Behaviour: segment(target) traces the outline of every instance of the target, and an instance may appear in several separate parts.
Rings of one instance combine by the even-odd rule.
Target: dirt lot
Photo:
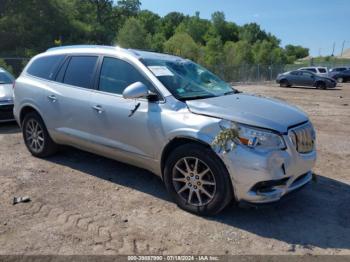
[[[318,182],[299,192],[288,201],[284,201],[275,205],[257,209],[243,209],[232,205],[219,215],[212,218],[201,218],[180,210],[168,197],[160,179],[146,171],[73,149],[66,149],[52,158],[45,160],[32,158],[25,148],[18,128],[13,124],[0,124],[0,166],[0,254],[180,254],[350,254],[350,84],[345,84],[334,90],[327,91],[299,88],[280,88],[276,86],[243,86],[237,88],[243,91],[276,97],[297,105],[309,114],[318,132],[318,146],[319,158],[315,171],[318,175]],[[32,202],[12,205],[13,196],[31,196]]]

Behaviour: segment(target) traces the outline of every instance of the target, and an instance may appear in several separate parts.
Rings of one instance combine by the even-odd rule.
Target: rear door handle
[[[99,105],[94,105],[96,106],[91,107],[95,110],[100,114],[102,114],[104,112],[103,108]]]
[[[57,101],[57,99],[55,95],[51,95],[47,97],[49,98],[48,99],[52,102],[53,102],[53,103]]]

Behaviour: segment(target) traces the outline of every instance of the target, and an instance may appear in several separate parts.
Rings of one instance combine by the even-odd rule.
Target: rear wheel
[[[53,154],[57,151],[57,146],[51,138],[48,133],[44,123],[40,116],[36,112],[32,112],[27,114],[24,118],[22,126],[22,131],[25,144],[27,148],[31,154],[37,157],[47,157]]]
[[[290,87],[291,86],[288,80],[286,79],[282,79],[280,82],[280,87]]]
[[[344,81],[345,80],[341,77],[339,77],[336,79],[338,83],[343,83]]]
[[[168,191],[181,209],[200,215],[212,215],[217,213],[224,209],[231,200],[233,196],[231,180],[225,166],[214,152],[210,148],[197,144],[186,144],[175,149],[167,159],[164,171],[164,181]]]

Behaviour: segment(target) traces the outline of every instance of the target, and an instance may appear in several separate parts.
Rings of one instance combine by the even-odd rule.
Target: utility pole
[[[344,40],[342,44],[342,47],[340,57],[342,57],[345,45],[345,43],[348,41]]]
[[[336,42],[333,43],[333,48],[331,56],[333,57],[334,55],[335,48]]]

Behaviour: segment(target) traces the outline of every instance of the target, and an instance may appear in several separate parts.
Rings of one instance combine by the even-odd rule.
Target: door
[[[66,60],[59,70],[55,82],[50,83],[51,88],[46,90],[46,95],[47,111],[45,115],[48,120],[54,138],[59,142],[67,144],[71,144],[85,147],[90,138],[91,126],[90,117],[88,113],[91,111],[90,104],[95,74],[97,66],[98,56],[72,56]]]
[[[96,91],[92,99],[92,106],[94,113],[92,121],[96,129],[95,135],[98,136],[99,143],[105,147],[114,150],[118,153],[128,157],[153,158],[155,153],[156,139],[158,137],[157,132],[160,128],[159,124],[160,120],[160,107],[158,102],[150,102],[146,99],[131,100],[122,98],[122,93],[127,86],[136,82],[142,82],[153,92],[157,92],[151,83],[138,69],[128,62],[115,58],[105,57],[102,62]],[[131,110],[136,110],[133,114]]]
[[[300,82],[301,80],[301,85],[306,86],[313,86],[314,81],[315,79],[315,75],[313,73],[305,71],[302,71],[301,73]]]

